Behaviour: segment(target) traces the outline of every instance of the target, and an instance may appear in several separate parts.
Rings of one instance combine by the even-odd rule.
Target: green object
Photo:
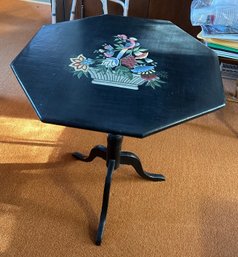
[[[211,48],[223,50],[231,52],[238,53],[238,49],[237,49],[230,47],[225,46],[218,44],[211,43],[207,43],[207,46],[211,47]]]

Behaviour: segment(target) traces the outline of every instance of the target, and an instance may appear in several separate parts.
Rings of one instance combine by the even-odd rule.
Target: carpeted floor
[[[142,140],[130,138],[125,138],[123,149],[137,153],[148,171],[154,172],[159,171],[167,177],[167,181],[162,183],[148,182],[138,177],[131,167],[123,166],[114,174],[106,228],[102,247],[94,246],[95,234],[97,227],[101,204],[105,173],[105,164],[100,158],[91,163],[76,162],[69,153],[78,150],[87,153],[92,146],[106,143],[105,134],[44,124],[39,121],[9,67],[9,63],[43,24],[50,22],[50,11],[48,5],[40,5],[14,0],[0,1],[0,142],[0,256],[33,257],[65,257],[88,256],[119,257],[135,256],[166,257],[234,257],[238,256],[238,123],[238,104],[228,103],[227,107],[217,112],[175,127]]]

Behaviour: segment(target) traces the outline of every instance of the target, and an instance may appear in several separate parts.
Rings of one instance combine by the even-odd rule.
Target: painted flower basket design
[[[149,86],[154,89],[161,86],[165,81],[161,80],[167,78],[167,73],[163,71],[157,72],[155,69],[158,63],[147,57],[149,53],[147,49],[141,47],[140,43],[133,37],[127,37],[125,34],[114,36],[114,44],[112,45],[105,43],[100,49],[93,51],[96,55],[96,59],[86,58],[82,53],[76,57],[70,58],[71,63],[68,65],[74,69],[74,73],[79,79],[84,75],[92,78],[92,83],[95,84],[123,88],[127,89],[138,90],[138,86],[144,85]]]

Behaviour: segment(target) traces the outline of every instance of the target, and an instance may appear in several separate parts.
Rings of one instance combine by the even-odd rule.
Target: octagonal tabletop
[[[23,89],[31,102],[41,121],[61,125],[137,137],[144,137],[196,117],[215,110],[224,106],[224,95],[217,56],[209,49],[169,21],[141,19],[137,18],[105,15],[51,25],[43,26],[13,62],[11,66]]]

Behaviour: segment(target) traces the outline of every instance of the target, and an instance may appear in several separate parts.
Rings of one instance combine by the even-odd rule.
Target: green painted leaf
[[[120,69],[124,72],[131,72],[130,69],[124,66],[120,66],[121,68]]]
[[[96,69],[97,71],[96,72],[98,73],[102,72],[106,73],[107,69],[104,65],[97,65]]]
[[[132,50],[135,52],[139,51],[140,49],[140,47],[136,47]]]
[[[140,51],[144,52],[148,52],[148,49],[140,48]]]
[[[141,60],[137,60],[137,63],[142,64],[146,63],[145,62]]]
[[[128,74],[127,72],[127,76],[131,81],[133,79],[133,75],[130,71]]]
[[[156,79],[156,82],[160,83],[165,84],[166,82],[159,79]]]
[[[84,73],[83,71],[79,71],[77,74],[77,77],[80,79]]]
[[[138,56],[142,54],[142,52],[138,51],[134,51],[134,54]]]
[[[147,58],[144,60],[148,63],[153,63],[153,60],[148,58]]]
[[[153,84],[154,85],[158,87],[162,87],[161,86],[158,82],[154,81]]]

